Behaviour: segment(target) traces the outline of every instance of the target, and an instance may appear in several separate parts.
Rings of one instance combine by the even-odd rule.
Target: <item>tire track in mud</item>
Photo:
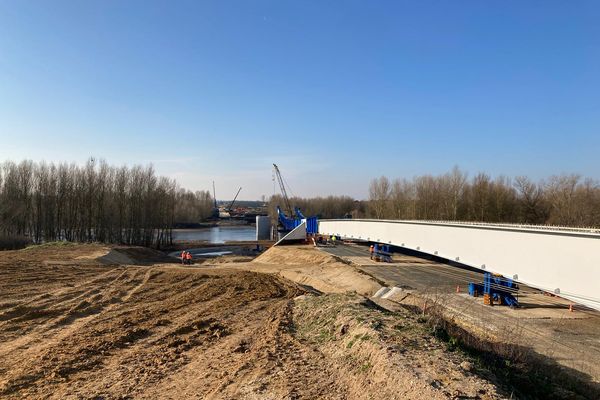
[[[34,334],[27,335],[18,340],[13,342],[11,346],[5,346],[1,355],[9,362],[6,354],[25,349],[37,343],[43,343],[36,348],[37,353],[61,344],[80,330],[93,319],[100,315],[100,311],[90,315],[82,315],[79,321],[67,321],[63,321],[61,329],[55,330],[56,324],[52,325],[47,323],[40,326]],[[100,292],[106,297],[111,296],[110,306],[105,308],[103,313],[110,313],[111,309],[119,306],[124,300],[128,300],[148,282],[152,275],[152,270],[139,267],[133,267],[123,271],[111,280],[106,288]],[[76,287],[80,289],[85,286],[87,290],[82,294],[80,290],[75,291],[68,289],[64,291],[59,303],[49,303],[55,306],[59,304],[66,305],[72,304],[75,300],[82,300],[75,307],[70,309],[80,311],[82,302],[85,294],[92,296],[88,298],[90,305],[94,301],[98,302],[101,295],[97,288],[88,288],[92,285],[98,283],[99,279],[94,279]],[[14,358],[14,364],[18,363],[18,359]],[[147,270],[143,273],[142,269]]]
[[[51,354],[53,348],[61,346],[104,311],[117,306],[122,302],[120,297],[112,296],[114,291],[129,294],[136,288],[122,287],[122,286],[137,283],[144,280],[135,280],[135,276],[142,272],[136,267],[130,268],[116,268],[103,275],[100,279],[89,280],[75,287],[60,291],[60,295],[55,302],[44,302],[39,308],[54,307],[60,316],[54,319],[50,318],[40,325],[36,324],[29,334],[20,337],[5,346],[0,347],[0,358],[6,366],[11,367],[18,366],[22,357],[32,353],[36,354],[42,353]],[[44,375],[26,374],[21,379],[25,384],[29,381]],[[98,288],[93,285],[105,283],[105,289]],[[122,279],[132,274],[131,280]],[[114,276],[109,275],[115,272],[121,272]],[[14,318],[6,323],[15,322]],[[19,322],[27,322],[26,318]],[[49,313],[54,316],[55,312]]]
[[[40,306],[50,305],[51,300],[58,300],[57,304],[63,299],[67,300],[73,297],[72,291],[88,286],[101,283],[103,279],[113,273],[113,272],[123,268],[114,268],[98,276],[71,288],[63,289],[59,289],[52,292],[43,293],[28,300],[18,304],[13,307],[6,310],[0,315],[0,321],[7,320],[2,317],[8,313],[14,312],[18,308],[27,306],[41,300],[49,300],[49,303],[38,304],[38,308]],[[81,293],[85,293],[85,290],[80,292]],[[64,297],[60,296],[64,295]]]
[[[145,272],[143,280],[136,286],[129,291],[122,299],[123,303],[124,302],[128,301],[131,297],[133,295],[143,287],[150,279],[154,271],[153,268],[150,268]]]
[[[52,333],[52,337],[40,336],[41,342],[32,343],[24,364],[16,362],[17,354],[12,354],[13,368],[4,380],[0,379],[0,396],[61,398],[66,396],[147,397],[159,396],[168,387],[175,392],[185,389],[190,380],[205,397],[220,397],[215,387],[227,392],[243,390],[244,386],[232,384],[231,378],[250,383],[253,391],[259,391],[274,374],[281,393],[299,392],[306,375],[318,376],[313,372],[324,366],[306,367],[304,362],[296,369],[285,367],[299,357],[283,357],[277,354],[290,349],[304,350],[290,338],[288,317],[290,299],[299,293],[298,289],[271,276],[247,272],[172,271],[167,268],[129,269],[130,274],[122,275],[112,280],[114,287],[108,294],[124,290],[121,301],[103,309],[100,313],[80,319]],[[222,377],[209,372],[206,378],[202,373],[216,369],[227,371]],[[0,363],[8,358],[0,356]]]
[[[0,348],[0,357],[7,357],[13,353],[21,351],[27,353],[27,349],[33,345],[41,343],[41,347],[50,347],[80,328],[109,307],[113,307],[123,301],[121,297],[112,295],[111,292],[122,278],[133,272],[134,277],[140,272],[135,266],[136,270],[132,270],[125,268],[114,268],[101,276],[87,281],[75,287],[39,296],[42,300],[50,300],[25,310],[21,315],[6,320],[5,326],[12,323],[11,332],[19,332],[19,337],[12,341],[11,346],[4,346],[4,349]],[[25,323],[32,320],[38,320],[33,326],[23,327],[19,330],[15,329],[14,322]],[[120,293],[130,294],[135,289],[117,288]],[[0,321],[0,337],[7,342],[10,338],[3,338],[2,325]],[[93,285],[103,284],[105,288],[98,288]],[[121,272],[116,276],[109,276],[117,271]],[[21,335],[26,331],[28,335]]]
[[[108,288],[124,275],[129,272],[125,269],[121,269],[122,271],[117,277],[111,277],[108,273],[103,275],[102,279],[94,279],[72,288],[65,289],[52,293],[46,293],[38,297],[39,303],[35,303],[36,299],[33,299],[25,304],[21,304],[0,314],[0,322],[7,321],[17,322],[32,319],[44,317],[44,311],[46,311],[50,317],[54,314],[59,314],[64,312],[70,308],[76,307],[84,298],[90,298],[95,295],[104,291],[96,286],[103,283],[104,278],[113,278],[107,284]],[[111,274],[119,269],[112,269]]]

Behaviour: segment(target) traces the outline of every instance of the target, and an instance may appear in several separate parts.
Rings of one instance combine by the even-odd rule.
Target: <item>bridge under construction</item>
[[[491,272],[600,311],[600,232],[596,230],[555,227],[496,224],[418,221],[384,220],[363,220],[342,219],[338,220],[319,220],[318,233],[324,235],[334,235],[342,238],[396,246],[449,260],[487,272]]]

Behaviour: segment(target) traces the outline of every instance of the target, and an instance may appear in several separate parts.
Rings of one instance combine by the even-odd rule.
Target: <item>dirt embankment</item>
[[[339,293],[354,291],[362,295],[370,296],[381,288],[380,284],[371,277],[348,265],[333,256],[316,250],[310,246],[277,246],[270,249],[248,264],[240,264],[239,267],[259,272],[270,273],[276,273],[283,277],[299,284],[306,285],[325,293]]]
[[[318,347],[323,354],[337,366],[337,372],[341,379],[347,382],[350,398],[395,399],[441,399],[454,398],[489,399],[503,397],[494,384],[480,377],[488,372],[480,370],[461,353],[449,351],[447,345],[433,337],[424,321],[406,310],[392,313],[380,308],[369,300],[355,294],[335,294],[324,296],[306,296],[297,300],[294,315],[298,337]]]
[[[490,398],[504,397],[491,383],[478,376],[465,356],[447,351],[444,344],[429,335],[413,315],[387,313],[357,294],[311,295],[299,286],[274,274],[264,274],[230,268],[184,268],[175,264],[129,265],[106,264],[103,258],[113,250],[104,246],[90,245],[2,252],[0,258],[0,398],[153,398],[278,399],[375,399]],[[328,272],[321,281],[329,285],[360,278],[342,270],[342,266],[323,259],[321,264],[311,264],[310,273]],[[272,251],[253,264],[259,269],[277,262]],[[287,261],[292,270],[299,268],[299,257],[310,256],[299,251]],[[119,251],[137,263],[140,250]]]

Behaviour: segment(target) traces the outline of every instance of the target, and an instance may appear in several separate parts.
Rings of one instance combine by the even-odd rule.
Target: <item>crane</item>
[[[215,183],[213,180],[212,185],[213,183],[213,191],[214,207],[215,209],[219,209],[218,208],[216,196]]]
[[[242,187],[240,187],[237,192],[233,200],[230,204],[227,209],[228,212],[231,212],[234,204],[239,194],[242,189]]]
[[[212,212],[212,218],[219,218],[219,210],[217,201],[216,196],[215,183],[214,181],[212,182],[213,186],[213,194],[214,206]]]
[[[286,211],[290,217],[293,217],[293,209],[292,209],[285,185],[279,169],[277,165],[273,164],[274,169],[280,188],[284,200]]]

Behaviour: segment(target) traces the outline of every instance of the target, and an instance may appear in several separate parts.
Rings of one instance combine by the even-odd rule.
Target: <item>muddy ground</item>
[[[216,265],[203,265],[184,268],[159,253],[144,249],[110,248],[98,245],[69,245],[0,252],[0,398],[83,398],[106,399],[136,398],[205,399],[378,399],[507,398],[514,394],[496,376],[474,364],[474,360],[433,336],[418,315],[405,310],[388,313],[360,294],[379,288],[376,281],[329,257],[297,251],[286,256],[286,250],[275,250],[250,263],[229,263],[221,259]]]

